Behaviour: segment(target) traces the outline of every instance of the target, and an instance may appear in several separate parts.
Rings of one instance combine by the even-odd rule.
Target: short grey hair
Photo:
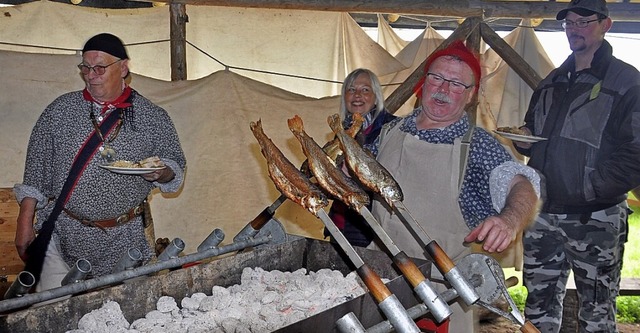
[[[343,83],[342,90],[340,111],[340,115],[341,119],[345,119],[348,113],[344,97],[346,93],[347,88],[351,86],[355,80],[359,75],[364,73],[368,75],[370,79],[371,83],[371,87],[376,97],[376,109],[374,112],[372,119],[375,119],[384,109],[384,97],[379,79],[373,72],[367,69],[362,68],[358,68],[348,74]]]

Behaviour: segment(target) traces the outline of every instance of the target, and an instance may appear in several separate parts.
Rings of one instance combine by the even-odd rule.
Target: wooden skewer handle
[[[520,327],[520,331],[526,333],[540,333],[540,332],[530,321],[526,321],[524,325]]]
[[[249,223],[252,228],[256,230],[260,230],[273,216],[273,214],[269,212],[269,207],[267,207],[260,213]]]
[[[505,286],[508,288],[515,286],[518,284],[519,280],[516,276],[511,276],[505,280]]]
[[[376,303],[380,303],[393,294],[391,292],[383,282],[378,274],[374,271],[367,265],[363,263],[357,270],[358,274],[365,284],[374,298]]]
[[[447,274],[449,271],[455,267],[454,263],[449,257],[446,253],[439,245],[434,239],[428,245],[427,243],[426,249],[427,253],[431,256],[435,264],[440,271],[443,275]]]
[[[414,288],[415,288],[422,282],[427,279],[426,278],[416,265],[405,253],[401,251],[393,257],[393,261],[398,267],[403,274]]]

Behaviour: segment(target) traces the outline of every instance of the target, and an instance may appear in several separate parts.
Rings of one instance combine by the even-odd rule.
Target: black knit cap
[[[107,33],[102,33],[92,37],[86,42],[82,51],[83,54],[88,51],[101,51],[109,54],[115,57],[122,59],[129,59],[125,48],[121,40],[117,37],[111,34]]]

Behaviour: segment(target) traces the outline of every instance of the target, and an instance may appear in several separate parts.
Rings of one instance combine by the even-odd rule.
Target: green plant
[[[622,296],[617,298],[617,312],[616,317],[618,322],[623,323],[640,323],[640,297],[636,296]]]
[[[508,289],[508,291],[510,296],[514,301],[514,302],[521,313],[525,312],[524,311],[525,304],[527,295],[527,290],[524,286],[520,285],[519,286],[515,286]]]

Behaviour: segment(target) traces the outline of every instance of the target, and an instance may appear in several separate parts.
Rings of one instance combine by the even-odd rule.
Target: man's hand
[[[531,148],[532,144],[533,143],[518,141],[513,141],[514,145],[523,149],[527,149]],[[524,134],[522,135],[530,136],[532,135],[531,131],[526,127],[523,126],[519,128]]]
[[[465,237],[464,241],[469,243],[474,242],[483,242],[482,248],[489,253],[504,251],[516,237],[517,230],[514,225],[505,218],[500,216],[490,216],[474,229]]]
[[[532,184],[523,175],[517,175],[511,180],[509,192],[506,199],[505,205],[499,215],[488,217],[465,237],[464,242],[483,242],[483,249],[490,253],[504,251],[516,238],[517,234],[521,232],[534,218],[537,213],[539,202],[538,198]]]
[[[165,183],[171,181],[175,176],[175,174],[172,169],[167,166],[165,168],[141,175],[144,179],[151,182],[156,181],[160,183]]]

